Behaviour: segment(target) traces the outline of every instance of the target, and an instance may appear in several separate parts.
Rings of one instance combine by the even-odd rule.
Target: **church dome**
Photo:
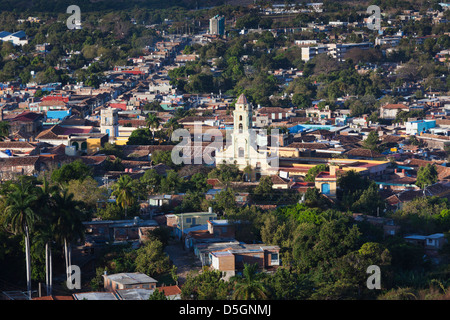
[[[241,94],[238,99],[236,103],[239,104],[248,104],[248,101],[245,95],[243,94]]]

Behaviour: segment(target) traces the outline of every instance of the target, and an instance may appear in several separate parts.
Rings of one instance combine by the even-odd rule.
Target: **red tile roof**
[[[243,94],[241,94],[237,100],[237,102],[235,103],[240,104],[248,104],[248,101],[245,95]]]
[[[33,122],[42,117],[43,117],[43,115],[39,113],[29,112],[30,111],[26,111],[22,113],[11,119],[9,120],[12,122],[18,121],[19,122]]]
[[[167,296],[169,296],[181,294],[181,290],[179,286],[175,285],[176,286],[169,286],[159,287],[155,288],[158,289],[160,291],[164,291],[164,294]]]

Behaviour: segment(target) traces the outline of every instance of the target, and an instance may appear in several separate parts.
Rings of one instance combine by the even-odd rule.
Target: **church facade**
[[[270,175],[277,174],[279,160],[275,145],[279,140],[272,137],[270,151],[268,147],[268,137],[263,130],[252,128],[252,107],[243,93],[237,100],[235,105],[235,109],[233,113],[233,130],[231,134],[227,136],[225,147],[216,150],[216,167],[220,164],[236,164],[241,171],[247,167],[251,167],[256,176],[263,175]]]

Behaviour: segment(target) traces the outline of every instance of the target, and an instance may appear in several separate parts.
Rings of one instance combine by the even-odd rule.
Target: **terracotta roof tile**
[[[181,290],[180,287],[175,285],[176,286],[169,286],[159,287],[155,288],[158,289],[160,291],[164,291],[164,294],[167,296],[169,296],[181,294]]]
[[[236,104],[248,104],[248,101],[245,95],[243,94],[241,94],[238,99],[237,98]]]

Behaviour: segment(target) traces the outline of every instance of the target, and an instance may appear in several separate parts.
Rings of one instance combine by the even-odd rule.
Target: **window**
[[[271,257],[270,262],[271,265],[279,265],[279,257],[278,253],[271,253]]]
[[[244,158],[244,148],[240,147],[238,151],[238,157],[242,158],[243,156]]]
[[[186,218],[186,223],[191,223],[191,218]]]
[[[241,122],[239,125],[239,133],[243,133],[243,126]]]

